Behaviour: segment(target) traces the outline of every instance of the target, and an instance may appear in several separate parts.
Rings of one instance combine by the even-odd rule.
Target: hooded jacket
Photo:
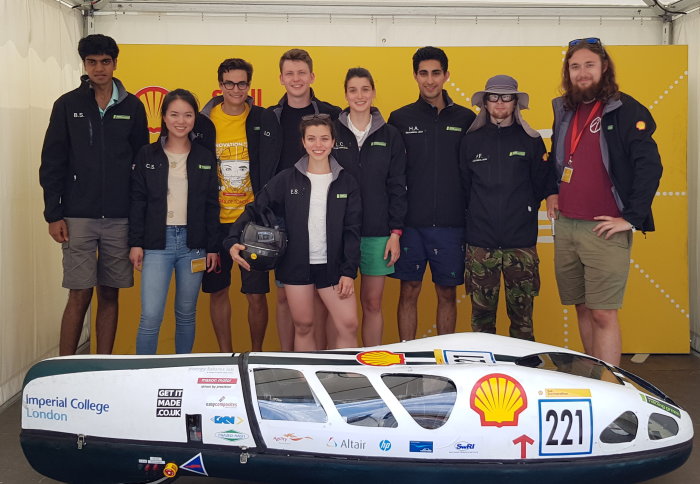
[[[439,112],[436,108],[419,97],[417,101],[391,113],[388,123],[399,130],[405,145],[407,157],[407,167],[406,172],[408,205],[405,225],[411,227],[463,227],[465,202],[460,180],[459,163],[459,153],[461,140],[476,117],[474,113],[465,107],[455,104],[444,90],[443,95],[446,107]]]
[[[42,150],[39,175],[44,194],[45,209],[44,214],[45,220],[50,223],[68,217],[91,218],[127,218],[129,214],[129,191],[132,164],[138,150],[149,142],[146,113],[143,105],[137,97],[127,92],[120,80],[113,78],[118,90],[118,101],[108,108],[102,118],[88,76],[84,75],[78,88],[63,95],[54,103]]]
[[[163,148],[166,139],[162,136],[158,141],[143,147],[137,155],[132,175],[131,198],[131,206],[129,218],[129,246],[160,250],[165,249],[169,163]],[[218,181],[216,170],[216,159],[210,151],[193,142],[186,161],[187,181],[187,247],[191,249],[205,248],[208,253],[217,252],[217,239],[219,224]]]
[[[604,166],[609,175],[613,185],[613,194],[622,217],[636,228],[645,231],[655,231],[651,207],[663,171],[658,148],[652,136],[657,127],[649,111],[631,96],[621,93],[619,99],[611,99],[604,105],[601,125],[600,148]],[[575,111],[566,110],[563,97],[553,99],[554,119],[552,141],[552,151],[557,171],[557,179],[561,180],[566,156],[565,137]]]
[[[272,178],[257,197],[231,227],[229,235],[222,244],[227,251],[239,240],[245,224],[253,219],[253,213],[261,213],[268,207],[280,218],[284,219],[288,238],[288,245],[285,253],[276,269],[276,278],[282,282],[308,280],[310,276],[308,220],[311,189],[311,183],[306,174],[309,156],[305,156],[291,168],[284,170]],[[360,189],[354,178],[331,156],[330,160],[332,179],[328,193],[326,223],[327,249],[327,268],[329,280],[337,280],[342,276],[355,278],[360,260],[360,229],[362,217],[361,212]]]
[[[463,138],[460,155],[460,170],[466,198],[466,240],[469,245],[484,248],[523,248],[535,246],[538,232],[538,211],[541,201],[549,195],[557,193],[554,166],[548,159],[544,142],[540,136],[534,137],[516,122],[507,127],[500,127],[490,122],[469,133]]]
[[[370,127],[360,150],[356,138],[348,126],[349,109],[344,110],[336,122],[336,141],[333,151],[333,157],[360,183],[363,215],[361,234],[368,237],[388,236],[393,229],[402,229],[407,206],[406,183],[405,179],[406,157],[402,138],[395,127],[386,124],[379,110],[372,106]]]
[[[262,107],[253,104],[253,98],[248,95],[246,102],[250,109],[246,122],[246,135],[248,148],[251,184],[255,196],[275,173],[279,159],[279,151],[277,135],[278,131],[275,127],[276,122],[272,114]],[[199,116],[197,116],[193,130],[195,134],[195,140],[215,153],[216,133],[214,124],[210,118],[211,111],[214,107],[223,103],[223,96],[219,95],[211,99],[202,109]]]

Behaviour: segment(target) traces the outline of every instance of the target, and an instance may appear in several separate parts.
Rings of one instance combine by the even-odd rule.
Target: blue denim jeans
[[[144,255],[141,282],[141,301],[142,309],[136,344],[136,354],[156,354],[159,332],[163,318],[168,290],[174,269],[176,280],[175,311],[176,330],[175,335],[175,353],[187,353],[191,352],[195,336],[195,320],[196,308],[203,272],[191,273],[191,260],[206,256],[206,249],[188,249],[187,244],[187,229],[182,226],[166,226],[166,247],[162,250],[145,250]]]

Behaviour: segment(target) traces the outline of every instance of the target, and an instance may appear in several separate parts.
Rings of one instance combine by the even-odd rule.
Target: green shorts
[[[571,219],[560,214],[556,222],[556,233],[554,237],[555,253],[555,273],[561,301],[565,305],[584,304],[591,309],[620,309],[622,303],[629,271],[631,248],[633,236],[631,231],[618,232],[607,239],[597,236],[593,229],[599,222]]]
[[[360,270],[361,274],[371,276],[383,276],[394,273],[394,266],[387,267],[388,258],[384,260],[384,253],[389,236],[383,237],[362,237],[360,246],[361,252]]]

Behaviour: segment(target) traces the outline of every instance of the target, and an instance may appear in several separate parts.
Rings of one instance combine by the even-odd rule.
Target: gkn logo
[[[223,424],[232,425],[239,424],[243,423],[243,419],[241,417],[233,416],[215,416],[210,419],[216,424]]]

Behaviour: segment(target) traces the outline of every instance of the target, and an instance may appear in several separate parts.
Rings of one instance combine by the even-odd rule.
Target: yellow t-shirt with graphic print
[[[246,132],[246,121],[251,108],[246,103],[244,112],[239,115],[229,115],[223,112],[223,104],[219,104],[211,110],[210,117],[216,129],[216,150],[218,161],[220,223],[233,223],[243,212],[246,204],[252,202],[254,198],[250,175],[248,147]]]

